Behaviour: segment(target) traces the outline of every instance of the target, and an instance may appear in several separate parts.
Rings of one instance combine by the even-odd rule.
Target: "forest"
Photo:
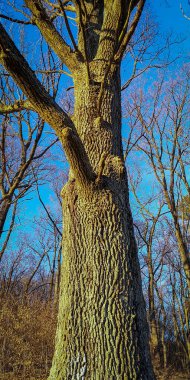
[[[190,2],[127,0],[78,0],[74,1],[52,0],[5,0],[0,9],[0,60],[1,66],[0,89],[0,340],[0,379],[5,380],[152,380],[187,380],[190,375],[190,67],[189,58]]]

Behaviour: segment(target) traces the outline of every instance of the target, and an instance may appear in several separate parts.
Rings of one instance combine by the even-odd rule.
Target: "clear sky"
[[[189,0],[157,0],[153,1],[148,1],[155,14],[155,21],[158,21],[159,28],[160,32],[164,35],[169,32],[172,32],[174,35],[183,37],[185,38],[184,45],[184,50],[189,53],[190,47],[190,20],[188,20],[184,17],[180,8],[180,3],[186,15],[190,16],[190,4]]]

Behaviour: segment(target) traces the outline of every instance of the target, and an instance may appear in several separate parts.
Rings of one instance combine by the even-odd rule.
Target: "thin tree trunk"
[[[148,247],[148,261],[149,281],[148,288],[149,308],[149,315],[150,331],[151,351],[154,358],[158,357],[158,335],[157,330],[156,313],[155,309],[154,290],[154,275],[152,263],[152,251],[151,247]]]
[[[11,199],[7,199],[3,201],[0,207],[0,238],[3,232],[4,227],[7,215],[9,211],[11,203]]]
[[[58,303],[59,299],[60,284],[61,270],[61,259],[62,249],[61,244],[62,244],[62,240],[61,238],[61,242],[58,253],[57,264],[57,270],[55,278],[54,296],[54,308],[56,311]]]

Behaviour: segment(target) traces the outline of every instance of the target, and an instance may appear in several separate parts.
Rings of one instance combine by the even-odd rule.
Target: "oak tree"
[[[1,25],[0,49],[1,53],[1,63],[25,95],[25,99],[13,106],[12,110],[30,109],[38,113],[42,119],[52,127],[61,142],[70,166],[69,180],[62,190],[64,223],[63,253],[63,261],[55,352],[49,380],[84,379],[94,380],[133,379],[150,380],[154,379],[149,350],[149,337],[144,298],[142,293],[141,278],[129,201],[127,177],[124,161],[121,134],[121,84],[120,71],[121,61],[135,31],[145,4],[145,0],[105,0],[57,1],[25,0],[24,12],[25,18],[20,20],[5,16],[10,21],[36,25],[46,42],[59,59],[69,70],[74,82],[74,113],[72,117],[64,111],[42,84],[3,26]],[[60,16],[64,20],[67,34],[71,41],[72,48],[59,30],[57,20]],[[78,35],[75,39],[75,28],[71,26],[70,19],[78,26]]]

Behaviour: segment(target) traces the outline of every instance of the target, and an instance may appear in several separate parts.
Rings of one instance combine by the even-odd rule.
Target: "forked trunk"
[[[75,78],[75,124],[93,169],[97,176],[94,181],[86,182],[76,180],[71,172],[69,181],[63,189],[64,238],[63,245],[63,261],[58,322],[55,352],[49,380],[88,380],[133,380],[137,379],[146,380],[153,380],[154,376],[151,364],[148,341],[149,337],[145,306],[142,293],[140,271],[129,203],[127,177],[123,159],[121,139],[121,121],[120,78],[117,70],[111,74],[102,98],[101,115],[99,113],[97,100],[100,89],[98,81],[87,85],[85,75],[81,70]]]

